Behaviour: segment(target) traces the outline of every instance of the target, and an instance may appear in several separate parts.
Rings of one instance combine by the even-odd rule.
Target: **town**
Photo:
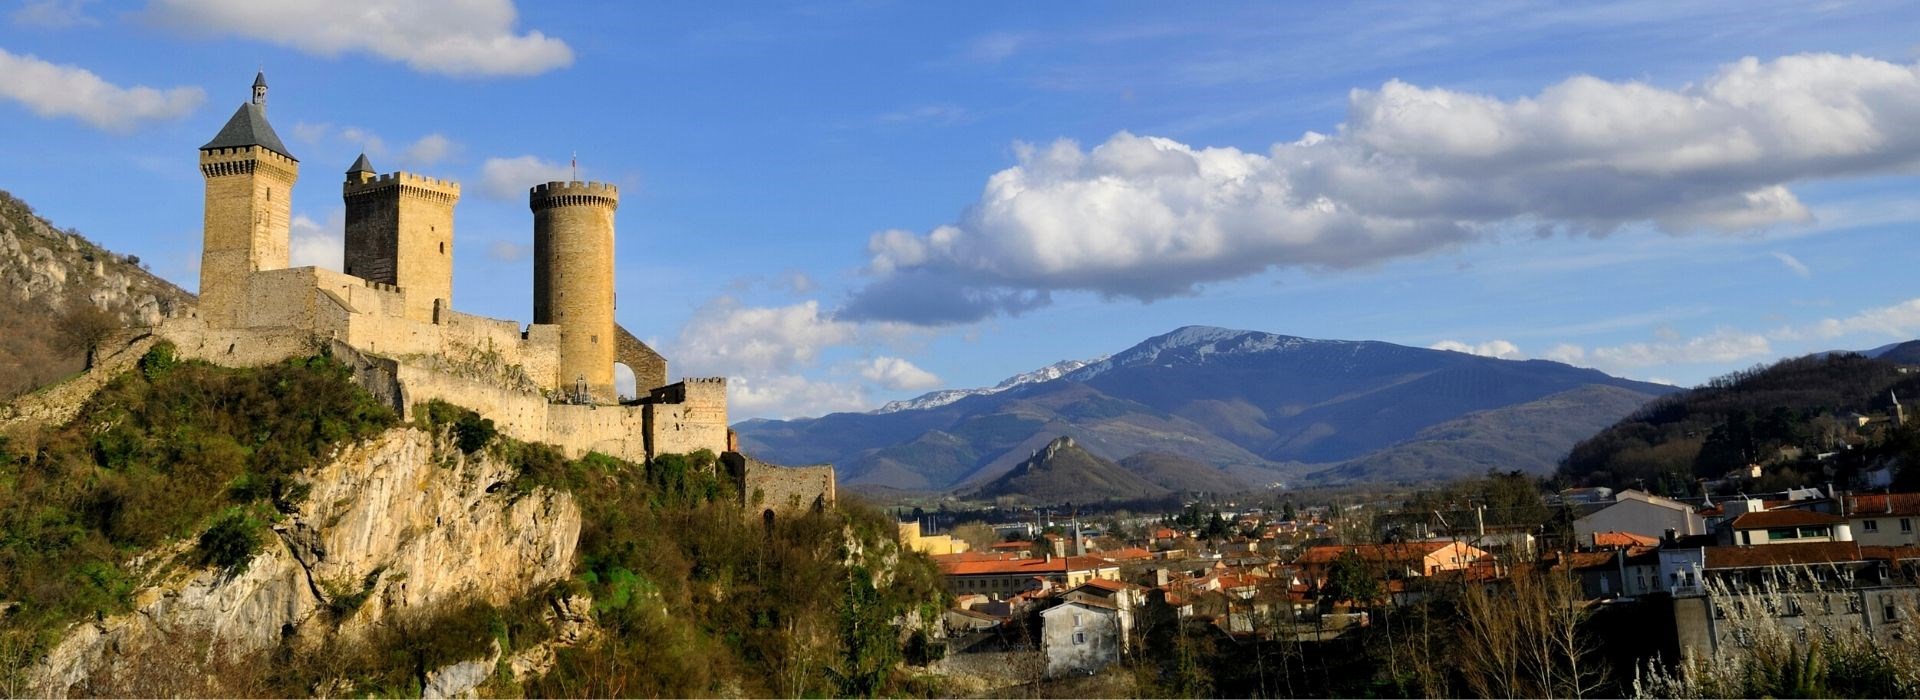
[[[1134,682],[1121,667],[1154,668],[1173,662],[1183,638],[1205,640],[1222,660],[1245,667],[1242,681],[1268,684],[1263,688],[1208,686],[1218,694],[1270,693],[1281,676],[1339,695],[1341,686],[1326,674],[1352,673],[1358,647],[1369,634],[1389,635],[1409,617],[1430,625],[1438,603],[1457,615],[1509,616],[1535,602],[1566,635],[1558,657],[1532,666],[1538,678],[1509,678],[1490,689],[1493,695],[1550,695],[1606,687],[1606,671],[1577,669],[1590,656],[1624,664],[1627,677],[1658,659],[1709,660],[1732,648],[1752,646],[1759,627],[1782,626],[1797,633],[1859,631],[1871,643],[1900,644],[1920,601],[1920,493],[1893,491],[1886,468],[1855,475],[1850,485],[1819,484],[1773,492],[1744,492],[1767,468],[1757,464],[1700,485],[1709,495],[1670,498],[1638,489],[1570,488],[1548,493],[1531,476],[1497,473],[1447,489],[1391,495],[1286,493],[1236,500],[1188,500],[1180,512],[1155,514],[1072,507],[902,513],[899,541],[937,561],[953,605],[943,613],[949,672],[1009,685],[1118,674]],[[1894,396],[1885,415],[1832,415],[1860,445],[1906,426],[1905,410]],[[1498,634],[1448,641],[1497,656]],[[1549,630],[1531,630],[1540,638],[1507,637],[1506,644],[1551,642]],[[1468,619],[1464,629],[1492,627],[1497,621]],[[1210,683],[1232,682],[1215,667]],[[1094,692],[1125,686],[1079,685]],[[1459,669],[1471,685],[1475,670]]]

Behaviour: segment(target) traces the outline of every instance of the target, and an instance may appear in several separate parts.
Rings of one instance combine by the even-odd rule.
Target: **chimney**
[[[1663,544],[1667,544],[1669,545],[1677,542],[1677,530],[1674,528],[1666,528],[1662,538]]]

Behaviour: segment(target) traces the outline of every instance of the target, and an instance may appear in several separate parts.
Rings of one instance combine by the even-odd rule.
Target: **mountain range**
[[[1549,473],[1573,443],[1631,412],[1645,401],[1676,389],[1542,360],[1515,361],[1369,341],[1321,340],[1252,331],[1190,325],[1152,338],[1102,360],[1056,365],[1038,373],[1054,378],[1004,382],[994,389],[938,392],[871,413],[844,413],[786,421],[752,420],[735,425],[745,449],[784,463],[834,462],[847,487],[920,492],[978,493],[1064,435],[1079,449],[1109,462],[1132,461],[1139,474],[1160,473],[1162,489],[1208,491],[1290,482],[1433,481],[1497,469]]]

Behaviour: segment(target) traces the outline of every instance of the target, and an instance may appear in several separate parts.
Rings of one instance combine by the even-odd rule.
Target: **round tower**
[[[602,404],[617,401],[613,368],[616,344],[614,314],[614,218],[618,203],[618,188],[611,184],[573,181],[547,183],[530,188],[530,204],[534,217],[534,323],[559,326],[560,352],[557,388],[570,394],[583,385],[589,399]]]

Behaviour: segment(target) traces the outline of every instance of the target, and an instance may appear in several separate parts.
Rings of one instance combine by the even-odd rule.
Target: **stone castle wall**
[[[743,504],[748,513],[786,515],[833,504],[836,498],[834,470],[830,464],[805,467],[787,467],[770,464],[736,452],[723,454],[723,462],[736,483],[741,486]]]
[[[635,374],[636,391],[645,392],[653,387],[666,386],[668,374],[668,364],[666,359],[623,327],[615,325],[616,349],[615,361],[626,365]]]

